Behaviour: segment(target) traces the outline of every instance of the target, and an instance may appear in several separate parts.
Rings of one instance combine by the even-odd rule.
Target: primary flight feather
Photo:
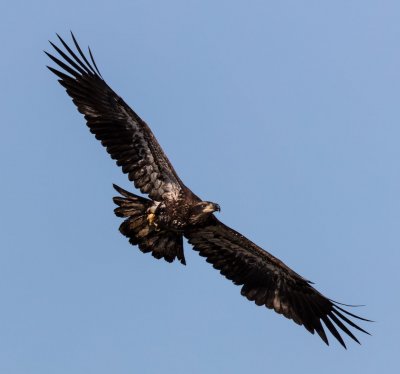
[[[136,245],[144,252],[151,252],[154,257],[171,262],[176,259],[185,264],[183,248],[183,236],[187,239],[194,249],[234,284],[242,286],[241,294],[258,305],[264,305],[303,326],[311,333],[316,332],[327,345],[328,341],[323,325],[346,348],[341,332],[358,342],[350,327],[369,334],[351,319],[367,320],[345,310],[342,305],[327,298],[317,291],[310,282],[292,270],[281,261],[217,219],[213,213],[220,210],[218,204],[202,200],[183,184],[147,124],[109,87],[100,74],[91,52],[86,57],[71,32],[75,52],[62,38],[57,35],[64,50],[50,42],[58,54],[58,58],[45,52],[61,69],[49,68],[58,77],[59,81],[84,117],[90,130],[137,188],[151,199],[135,195],[114,185],[120,196],[114,198],[116,215],[125,218],[119,229],[128,238],[131,244]]]

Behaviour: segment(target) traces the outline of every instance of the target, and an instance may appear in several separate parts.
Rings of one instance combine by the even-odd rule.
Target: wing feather
[[[259,247],[237,232],[223,224],[213,216],[208,223],[198,228],[192,228],[186,231],[185,235],[196,251],[217,269],[227,278],[237,285],[242,285],[241,294],[258,305],[263,305],[303,326],[312,334],[316,332],[325,343],[329,344],[323,325],[327,328],[342,346],[347,348],[339,330],[358,343],[359,341],[344,323],[365,333],[368,333],[340,312],[345,313],[352,317],[368,321],[349,312],[338,306],[337,303],[325,297],[314,288],[309,281],[299,275],[274,256]]]
[[[71,34],[77,53],[58,35],[57,35],[65,51],[54,44],[49,42],[61,58],[58,58],[46,52],[49,58],[62,69],[62,72],[52,67],[48,67],[59,79],[60,84],[64,87],[78,109],[84,116],[90,130],[106,149],[111,156],[128,176],[135,186],[155,200],[174,200],[186,189],[148,126],[104,81],[95,63],[92,53],[89,48],[90,63],[86,57],[72,33]]]

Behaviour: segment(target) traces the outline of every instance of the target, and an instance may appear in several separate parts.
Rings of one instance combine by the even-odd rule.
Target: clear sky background
[[[354,373],[397,372],[400,330],[399,318],[400,132],[400,3],[396,1],[186,1],[18,1],[0,2],[1,160],[0,207],[0,372],[9,374],[84,373],[241,373],[245,372]],[[184,182],[201,197],[221,204],[219,218],[286,262],[292,268],[315,283],[318,289],[329,297],[347,303],[367,305],[354,311],[378,322],[361,324],[372,333],[372,337],[358,333],[362,346],[348,340],[347,351],[332,339],[330,348],[300,327],[267,309],[256,306],[240,296],[240,291],[186,245],[187,266],[158,261],[134,247],[117,231],[121,220],[113,215],[113,182],[132,190],[132,186],[88,130],[81,115],[45,65],[50,63],[42,51],[51,49],[47,40],[56,40],[55,31],[69,40],[70,28],[83,46],[90,44],[106,81],[148,122]]]

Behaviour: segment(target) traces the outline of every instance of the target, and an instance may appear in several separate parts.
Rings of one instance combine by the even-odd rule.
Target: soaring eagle
[[[323,325],[329,330],[342,346],[347,348],[339,330],[360,343],[347,326],[369,334],[351,319],[369,321],[343,309],[344,305],[327,298],[315,289],[310,282],[292,270],[281,261],[217,219],[213,213],[221,210],[218,204],[200,199],[182,182],[148,126],[107,84],[100,73],[89,47],[86,57],[72,33],[75,51],[57,34],[64,50],[50,42],[60,58],[45,52],[51,60],[59,66],[60,70],[48,67],[59,79],[59,83],[64,87],[79,111],[83,114],[90,130],[137,188],[150,199],[135,195],[115,185],[115,189],[121,195],[113,199],[116,205],[115,214],[125,219],[120,227],[120,232],[127,237],[132,245],[137,245],[142,252],[149,252],[156,258],[171,262],[177,258],[184,265],[183,237],[225,277],[241,287],[241,294],[258,305],[265,306],[303,326],[312,334],[317,333],[325,343],[329,344]]]

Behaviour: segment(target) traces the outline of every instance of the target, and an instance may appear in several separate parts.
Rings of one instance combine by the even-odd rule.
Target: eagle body
[[[201,200],[196,196],[192,196],[190,199],[186,196],[180,196],[176,201],[166,202],[152,201],[152,205],[147,209],[149,225],[154,225],[159,231],[160,229],[182,233],[189,228],[202,224],[208,220],[213,212],[220,211],[219,205],[211,202]]]
[[[329,344],[325,329],[329,330],[342,346],[346,347],[341,332],[359,343],[350,328],[369,334],[355,323],[354,319],[369,321],[344,309],[343,305],[326,297],[313,287],[311,283],[275,257],[236,231],[220,222],[213,213],[221,210],[218,204],[202,200],[183,184],[149,127],[107,84],[101,75],[90,50],[88,55],[84,54],[72,33],[71,34],[75,51],[57,34],[63,49],[50,42],[59,57],[46,53],[59,68],[48,67],[59,79],[59,83],[64,87],[79,111],[83,114],[90,131],[100,142],[137,189],[148,198],[134,194],[114,185],[119,195],[112,199],[116,205],[115,214],[124,219],[119,229],[132,245],[138,246],[143,253],[150,253],[156,258],[171,262],[176,259],[185,265],[183,238],[187,240],[200,255],[224,276],[236,285],[241,286],[241,294],[257,305],[267,307],[303,326],[312,334],[316,332],[325,343]]]
[[[175,202],[154,202],[152,207],[150,208],[149,212],[154,214],[154,218],[151,219],[157,227],[182,233],[190,227],[200,225],[208,220],[213,212],[220,210],[219,205],[208,201],[203,201],[196,196],[192,195],[189,199],[187,195],[178,198]]]

